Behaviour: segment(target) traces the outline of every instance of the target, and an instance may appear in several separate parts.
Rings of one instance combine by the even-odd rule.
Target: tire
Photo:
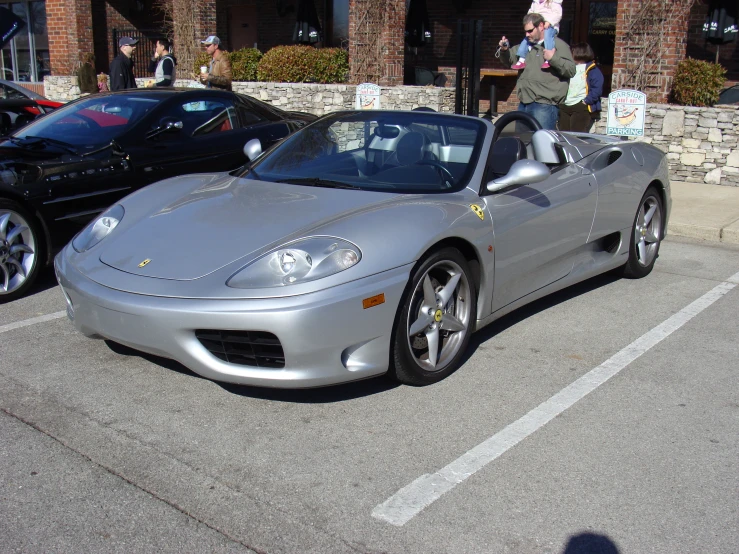
[[[664,229],[663,206],[658,190],[654,186],[650,186],[645,193],[640,202],[634,220],[631,233],[628,260],[623,269],[623,276],[629,278],[641,278],[647,276],[652,270],[658,255]]]
[[[0,198],[0,303],[11,301],[24,295],[32,285],[40,270],[43,249],[39,227],[34,218],[28,214],[18,203]]]
[[[453,248],[444,248],[433,253],[424,259],[413,273],[396,316],[391,352],[391,376],[397,380],[408,385],[421,386],[432,384],[442,380],[455,371],[461,364],[471,335],[475,329],[477,293],[467,261],[459,251]],[[428,347],[429,340],[436,341],[437,345],[435,359]]]

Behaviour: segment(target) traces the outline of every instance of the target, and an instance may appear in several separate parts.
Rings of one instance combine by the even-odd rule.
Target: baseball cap
[[[118,42],[119,46],[119,48],[123,46],[128,45],[135,46],[138,42],[138,40],[131,37],[121,37]]]
[[[208,36],[205,40],[201,41],[201,44],[209,44],[207,45],[213,44],[218,45],[220,44],[220,40],[217,36],[211,35],[212,36]]]

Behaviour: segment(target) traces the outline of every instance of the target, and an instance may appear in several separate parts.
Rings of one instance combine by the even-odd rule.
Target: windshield
[[[285,182],[303,185],[412,193],[450,192],[464,188],[472,177],[486,131],[484,123],[475,119],[427,112],[399,112],[368,111],[364,112],[343,112],[327,116],[299,131],[256,161],[247,177],[264,181]]]
[[[138,95],[129,95],[92,96],[68,106],[63,106],[51,113],[28,124],[15,134],[16,138],[38,137],[60,141],[81,148],[91,148],[106,144],[126,131],[164,99],[163,95]]]

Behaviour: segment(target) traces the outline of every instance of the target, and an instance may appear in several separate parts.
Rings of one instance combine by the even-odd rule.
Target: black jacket
[[[135,88],[137,87],[133,70],[133,61],[122,53],[112,60],[110,67],[110,90],[113,91]]]

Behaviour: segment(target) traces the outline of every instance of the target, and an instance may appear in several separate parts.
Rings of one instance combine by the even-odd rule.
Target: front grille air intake
[[[285,364],[284,352],[279,340],[274,334],[260,331],[195,330],[196,337],[210,353],[227,363],[264,368],[284,368]]]

